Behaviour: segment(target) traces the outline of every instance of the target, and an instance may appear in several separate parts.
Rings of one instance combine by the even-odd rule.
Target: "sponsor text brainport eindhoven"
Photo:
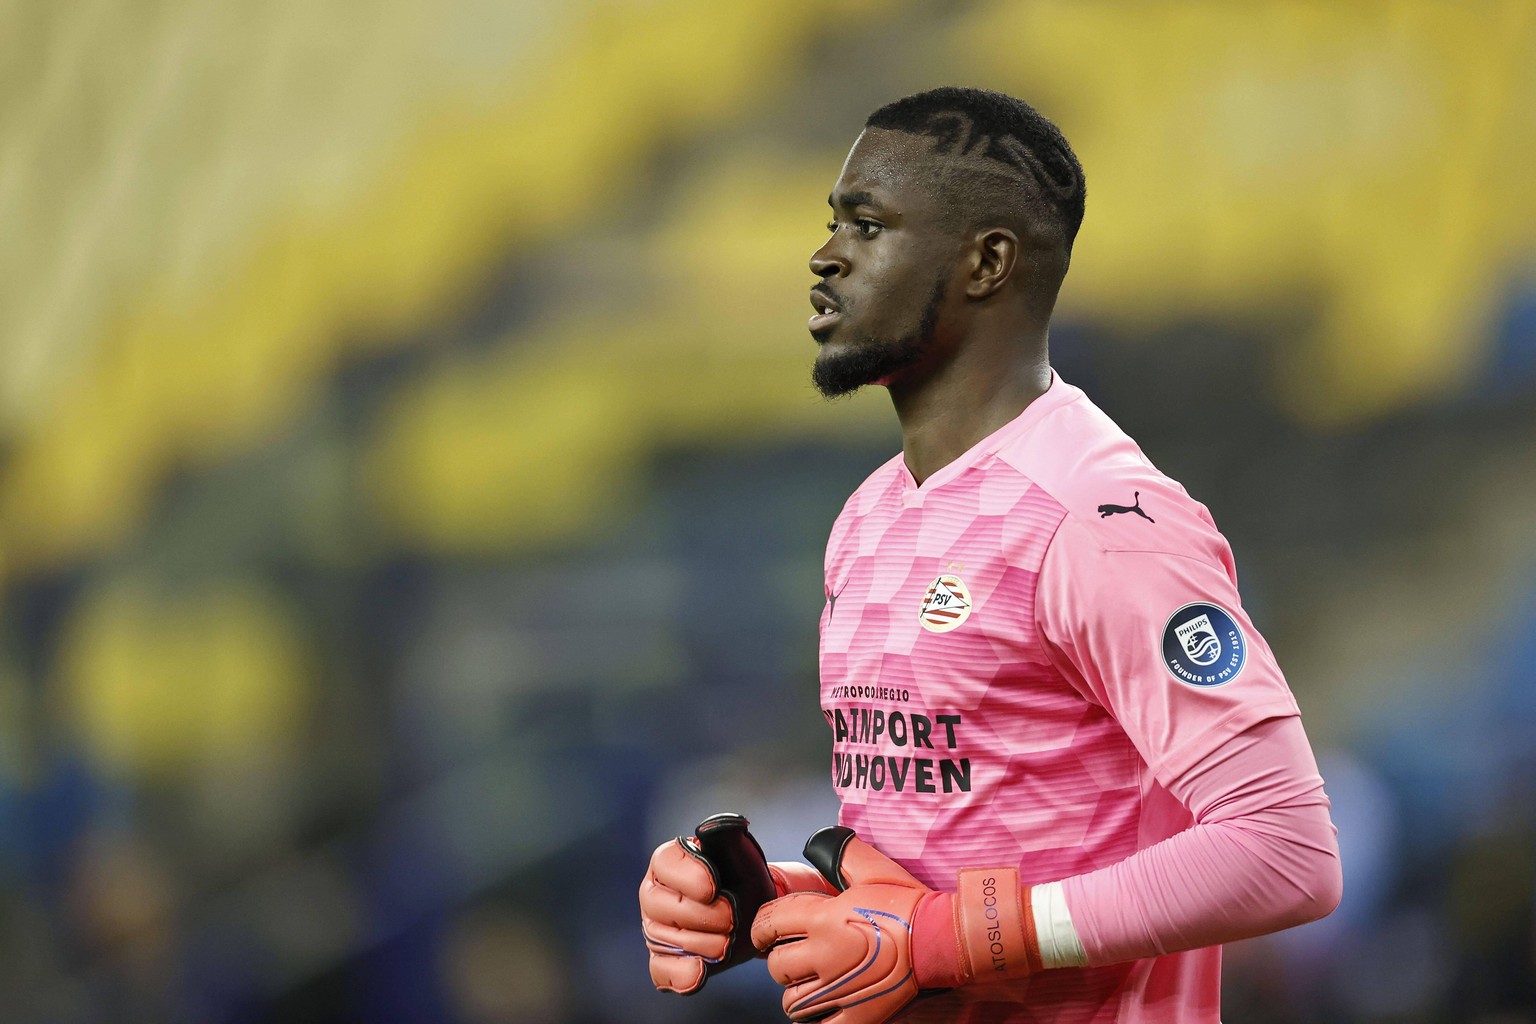
[[[961,714],[927,715],[911,711],[851,707],[822,709],[834,733],[833,782],[839,788],[882,790],[889,788],[898,792],[933,793],[969,792],[971,788],[971,766],[968,758],[943,757],[940,752],[955,751],[963,721]],[[849,746],[878,744],[911,750],[911,754],[874,754],[847,750]],[[923,756],[924,751],[934,751],[934,756]]]

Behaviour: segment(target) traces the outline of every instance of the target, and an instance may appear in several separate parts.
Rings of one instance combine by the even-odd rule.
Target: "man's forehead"
[[[865,195],[877,198],[917,198],[928,191],[920,187],[919,176],[932,159],[932,139],[904,132],[871,128],[863,131],[855,142],[846,159],[831,198],[835,204],[852,195]]]

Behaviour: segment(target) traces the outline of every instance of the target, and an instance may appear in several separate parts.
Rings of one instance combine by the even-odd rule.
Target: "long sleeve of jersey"
[[[1036,613],[1050,658],[1082,695],[1113,714],[1147,765],[1159,799],[1173,798],[1187,810],[1192,823],[1115,864],[1061,880],[1065,901],[1090,965],[1101,965],[1223,943],[1286,928],[1327,914],[1338,902],[1341,883],[1337,846],[1322,782],[1295,704],[1272,654],[1240,604],[1229,550],[1211,529],[1212,543],[1186,550],[1105,550],[1083,525],[1068,519],[1054,538],[1042,567]]]
[[[1338,852],[1328,806],[1299,717],[1266,720],[1225,743],[1224,750],[1199,766],[1185,792],[1197,814],[1191,828],[1153,845],[1112,866],[1063,880],[1063,892],[1090,966],[1226,943],[1302,924],[1331,912],[1341,894]]]

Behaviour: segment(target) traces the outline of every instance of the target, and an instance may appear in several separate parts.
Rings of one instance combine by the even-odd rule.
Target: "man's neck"
[[[1051,373],[1043,337],[1038,345],[1016,346],[1031,354],[1009,360],[958,357],[920,381],[891,387],[891,394],[903,435],[904,462],[918,485],[1012,420],[1050,387]]]

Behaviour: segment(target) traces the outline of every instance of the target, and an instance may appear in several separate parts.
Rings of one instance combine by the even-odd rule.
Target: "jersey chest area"
[[[871,684],[921,692],[923,703],[975,707],[994,683],[1015,677],[1055,676],[1044,656],[1035,620],[1037,580],[1046,549],[1065,512],[1053,498],[1018,478],[1005,487],[967,489],[927,496],[919,503],[895,494],[853,519],[828,555],[827,604],[821,620],[822,704],[838,703]]]

